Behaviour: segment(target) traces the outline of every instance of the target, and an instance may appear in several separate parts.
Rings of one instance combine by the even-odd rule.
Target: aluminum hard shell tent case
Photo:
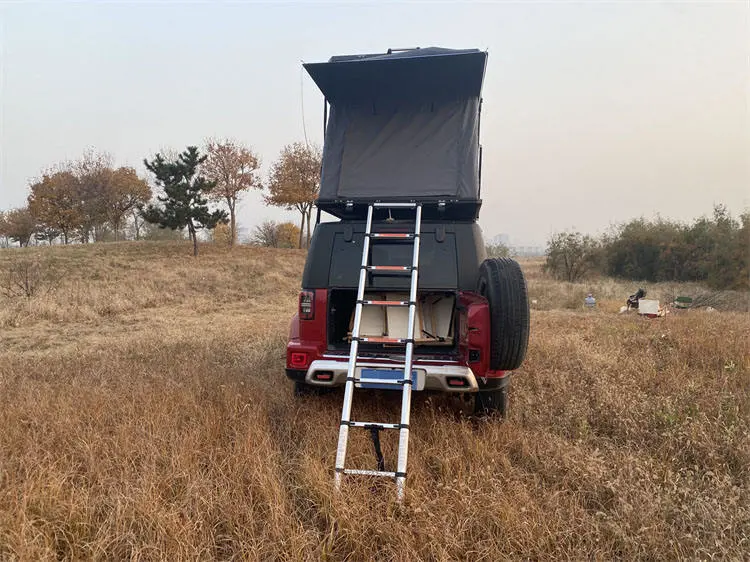
[[[304,64],[305,68],[322,92],[331,109],[326,124],[318,208],[341,218],[360,218],[371,201],[421,201],[428,219],[434,212],[442,218],[458,220],[475,220],[481,205],[479,128],[482,85],[488,53],[477,50],[454,50],[433,47],[370,55],[337,56],[324,63]]]

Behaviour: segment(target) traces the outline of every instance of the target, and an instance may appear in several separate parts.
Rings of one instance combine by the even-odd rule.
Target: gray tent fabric
[[[332,105],[325,141],[320,199],[356,199],[422,197],[439,197],[463,199],[478,199],[478,99],[460,101],[415,105],[373,111],[370,107]]]
[[[419,50],[418,56],[400,52],[389,55],[371,55],[332,58],[332,62],[315,65],[316,81],[327,96],[333,96],[325,137],[320,196],[320,201],[407,198],[444,198],[477,201],[479,197],[479,125],[480,93],[486,54],[475,50],[457,51],[430,48]],[[426,79],[430,88],[410,77],[405,71]],[[321,68],[330,64],[347,66],[346,70]],[[359,78],[354,86],[346,80]],[[477,64],[477,55],[481,55],[481,65]],[[413,82],[404,86],[404,80]]]

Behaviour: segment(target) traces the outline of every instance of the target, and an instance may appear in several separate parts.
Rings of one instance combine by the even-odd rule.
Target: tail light
[[[308,354],[304,352],[291,352],[290,357],[289,364],[291,368],[298,368],[296,369],[305,368],[308,366]]]
[[[299,298],[299,315],[300,319],[305,320],[312,320],[314,317],[314,291],[301,291]]]

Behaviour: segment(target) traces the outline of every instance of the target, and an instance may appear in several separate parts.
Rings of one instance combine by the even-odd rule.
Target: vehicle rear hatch
[[[416,353],[420,355],[452,355],[456,348],[458,324],[456,303],[458,298],[456,292],[440,291],[420,291],[417,297],[415,328],[415,341]],[[365,337],[408,338],[409,306],[391,306],[369,305],[363,307],[360,329],[360,336]],[[350,346],[356,300],[356,289],[334,289],[329,292],[329,325],[327,330],[329,337],[329,350],[346,351]],[[398,291],[370,291],[365,292],[365,301],[388,302],[408,302],[409,298],[408,292]],[[395,355],[403,354],[404,345],[383,343],[361,343],[362,354],[369,352],[378,354]]]
[[[457,258],[455,234],[446,232],[442,225],[424,224],[420,244],[419,276],[415,331],[415,343],[421,353],[432,349],[438,353],[450,352],[455,346],[455,309],[458,283]],[[363,232],[357,232],[361,227],[352,225],[350,230],[344,229],[334,237],[330,274],[329,313],[329,347],[335,349],[348,349],[351,337],[362,253]],[[366,305],[363,309],[360,336],[407,338],[409,306],[396,306]],[[410,272],[385,272],[369,271],[367,275],[365,301],[409,302]],[[412,264],[413,244],[396,238],[391,241],[386,239],[371,244],[369,264],[381,266],[403,266]],[[382,353],[398,353],[403,351],[403,345],[362,343],[362,351],[370,350]],[[413,224],[395,222],[377,224],[378,232],[404,232],[413,229]]]

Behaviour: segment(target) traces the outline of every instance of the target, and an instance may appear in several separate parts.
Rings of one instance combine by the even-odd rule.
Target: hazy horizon
[[[0,210],[24,205],[29,180],[53,164],[80,156],[87,147],[112,153],[117,165],[132,165],[146,178],[141,161],[164,148],[179,150],[210,137],[231,137],[252,147],[262,157],[264,175],[284,144],[304,139],[302,113],[309,141],[322,143],[322,99],[311,80],[301,72],[301,62],[322,61],[335,54],[384,51],[390,47],[438,46],[488,49],[489,57],[483,94],[482,139],[484,150],[481,224],[488,239],[504,232],[513,244],[542,245],[551,232],[571,228],[594,234],[629,218],[661,216],[686,221],[711,212],[714,203],[724,203],[735,216],[750,206],[750,121],[748,114],[750,10],[746,2],[691,4],[611,3],[384,4],[276,3],[46,3],[0,4]],[[298,219],[296,214],[263,206],[258,194],[245,195],[237,219],[246,230],[266,219]]]

